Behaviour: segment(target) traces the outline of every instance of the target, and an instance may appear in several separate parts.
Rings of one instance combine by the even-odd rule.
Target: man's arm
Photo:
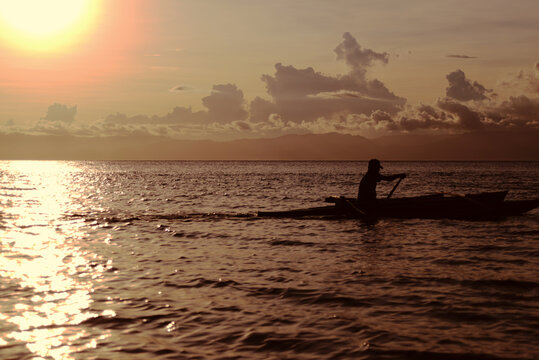
[[[391,181],[400,178],[405,179],[407,175],[404,173],[398,173],[400,174],[388,175],[380,175],[380,180],[389,181]]]

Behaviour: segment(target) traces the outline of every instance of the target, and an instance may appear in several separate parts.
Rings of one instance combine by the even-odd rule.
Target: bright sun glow
[[[0,38],[11,45],[26,51],[57,51],[77,41],[91,26],[95,21],[98,5],[96,0],[0,0]]]

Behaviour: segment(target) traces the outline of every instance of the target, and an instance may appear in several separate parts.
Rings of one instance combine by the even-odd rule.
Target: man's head
[[[368,170],[369,172],[373,171],[377,172],[381,169],[383,169],[379,160],[377,159],[370,159],[368,163]]]

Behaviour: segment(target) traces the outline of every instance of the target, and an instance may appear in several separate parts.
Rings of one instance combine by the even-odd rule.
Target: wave
[[[137,221],[144,221],[148,222],[164,220],[170,220],[191,221],[195,220],[202,221],[210,221],[236,219],[244,219],[253,220],[259,218],[253,213],[184,213],[162,214],[142,214],[138,215],[102,213],[98,214],[92,213],[85,214],[83,213],[68,214],[63,217],[66,219],[82,219],[87,223],[96,223],[100,224],[105,223],[111,224],[118,223],[131,223]]]
[[[213,280],[202,278],[196,278],[183,283],[176,283],[169,281],[163,282],[162,284],[167,287],[171,287],[179,289],[208,287],[213,288],[221,288],[231,286],[236,286],[240,284],[232,280],[227,280],[225,281],[220,279],[218,280]]]
[[[310,247],[316,245],[316,243],[303,241],[293,240],[272,240],[270,243],[271,246],[303,246]]]
[[[521,360],[524,358],[506,357],[500,357],[488,354],[476,352],[453,352],[453,353],[429,351],[403,350],[392,350],[374,349],[366,358],[371,359],[384,360],[388,359],[413,360],[430,360],[434,359],[439,360]]]
[[[275,297],[294,301],[304,305],[326,305],[342,307],[365,307],[370,305],[372,303],[367,299],[363,299],[331,293],[325,293],[315,289],[302,289],[291,287],[259,287],[246,289],[249,296],[266,297]]]
[[[468,280],[470,279],[460,280],[455,278],[445,277],[413,277],[401,275],[392,281],[392,285],[424,285],[430,283],[437,283],[449,285],[458,285],[474,289],[508,290],[517,293],[522,293],[531,292],[539,290],[539,282],[528,281],[515,279],[488,279]]]

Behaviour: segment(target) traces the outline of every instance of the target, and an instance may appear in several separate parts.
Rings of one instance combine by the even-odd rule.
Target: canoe
[[[445,218],[475,220],[483,220],[498,219],[510,216],[519,215],[529,211],[539,206],[539,199],[529,200],[505,200],[508,191],[500,191],[461,195],[439,193],[431,195],[388,199],[378,199],[374,202],[369,204],[363,204],[352,198],[340,197],[329,197],[324,200],[334,205],[279,211],[258,211],[258,217],[284,217],[297,218],[320,217],[343,218],[411,218],[441,219]]]

